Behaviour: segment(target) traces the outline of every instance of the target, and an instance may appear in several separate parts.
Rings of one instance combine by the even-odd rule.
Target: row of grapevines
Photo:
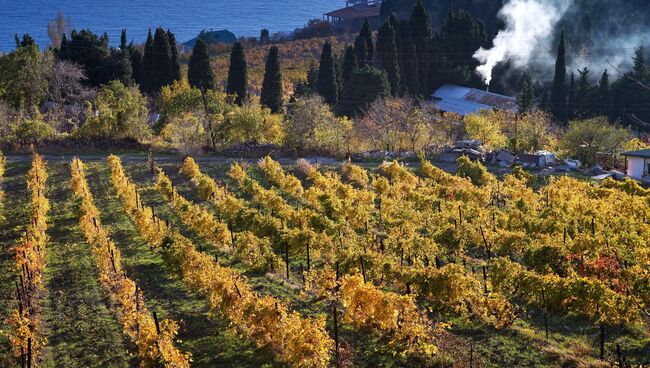
[[[159,247],[163,257],[168,266],[178,273],[188,288],[205,296],[211,309],[230,321],[259,346],[268,346],[280,361],[295,367],[326,367],[329,363],[333,342],[325,330],[325,318],[302,318],[298,313],[289,311],[286,305],[271,296],[262,297],[255,293],[245,277],[230,268],[221,266],[208,255],[198,251],[190,240],[174,231],[167,231],[160,243],[149,243],[155,247]],[[123,202],[125,209],[135,217],[141,209],[132,205],[134,198],[129,197],[135,186],[125,175],[119,158],[111,156],[108,161],[113,173],[112,182]],[[140,228],[140,222],[135,221],[142,232],[147,228]]]
[[[5,171],[5,166],[6,160],[1,151],[0,152],[0,181],[1,181],[4,175]],[[0,208],[1,210],[4,202],[4,192],[1,187],[0,190]],[[0,211],[0,221],[4,220],[3,214]]]
[[[33,154],[32,166],[28,173],[27,185],[31,195],[31,202],[29,207],[30,219],[26,232],[22,235],[15,248],[15,261],[20,280],[16,285],[18,307],[10,313],[7,323],[10,327],[10,337],[15,357],[20,358],[23,365],[30,363],[35,366],[38,357],[46,341],[42,328],[40,318],[40,307],[37,302],[42,289],[43,275],[45,267],[45,251],[49,238],[47,234],[47,218],[50,207],[50,203],[46,195],[46,181],[48,177],[45,162],[39,154]]]
[[[382,291],[371,283],[364,282],[362,276],[349,274],[337,281],[332,267],[334,262],[326,263],[326,268],[319,271],[308,271],[306,277],[308,289],[341,304],[343,313],[342,321],[349,324],[356,329],[370,329],[390,338],[391,345],[406,354],[427,357],[437,353],[435,338],[440,327],[433,328],[431,323],[418,309],[415,303],[415,295],[401,296],[395,293]],[[238,178],[245,191],[255,195],[263,191],[268,191],[252,179],[248,178],[240,165],[233,165],[231,177]],[[199,168],[195,167],[191,170],[183,170],[187,172],[193,172],[196,176],[201,175]],[[265,163],[274,164],[268,158]],[[291,188],[298,188],[294,183]],[[285,180],[291,176],[284,175]],[[331,248],[337,248],[332,243]],[[355,262],[360,258],[356,257]]]
[[[321,257],[332,259],[331,249],[334,249],[332,237],[321,231],[314,231],[312,227],[322,228],[324,224],[314,212],[304,208],[290,212],[292,217],[281,217],[283,211],[277,211],[278,208],[291,208],[281,197],[271,193],[261,193],[259,198],[273,196],[276,204],[260,200],[249,206],[246,201],[237,197],[207,175],[203,174],[198,166],[192,158],[186,158],[181,168],[181,173],[190,178],[195,185],[200,198],[210,202],[215,206],[218,216],[233,227],[247,229],[260,238],[269,238],[273,244],[286,244],[292,254],[306,255],[308,246],[310,250],[310,256],[314,259]],[[247,187],[254,198],[256,193],[265,191],[260,185],[254,182],[246,176],[241,167],[235,167],[233,175],[240,178],[242,183],[250,183]]]
[[[188,226],[196,233],[207,240],[222,251],[231,252],[235,260],[240,261],[256,270],[274,271],[282,269],[283,261],[274,252],[268,239],[258,237],[250,231],[244,231],[236,233],[225,224],[217,219],[206,209],[189,201],[179,194],[172,184],[171,180],[163,171],[159,170],[156,186],[161,194],[169,201],[176,214],[180,217],[183,223]]]
[[[381,221],[376,227],[381,230],[383,249],[374,253],[372,247],[362,250],[366,268],[373,270],[381,270],[383,276],[389,279],[402,290],[405,288],[440,309],[445,309],[464,314],[469,313],[496,327],[504,327],[510,324],[514,318],[513,308],[501,294],[493,291],[487,292],[486,287],[456,264],[450,264],[443,267],[428,266],[440,252],[438,245],[433,241],[429,231],[422,231],[422,216],[426,214],[418,208],[409,205],[405,198],[417,194],[424,195],[415,190],[419,185],[419,180],[412,174],[393,164],[382,165],[379,170],[386,177],[370,176],[364,169],[347,162],[343,167],[344,176],[356,178],[356,186],[369,185],[371,178],[376,197],[381,199],[380,216]],[[345,185],[336,182],[339,178],[334,175],[328,175],[327,185],[320,184],[322,192]],[[396,254],[408,254],[409,262],[386,255],[385,250],[389,250]],[[310,167],[310,176],[323,183],[323,176],[316,173],[316,168]],[[357,242],[376,242],[372,239],[360,237]],[[385,177],[392,178],[390,184]]]
[[[538,307],[584,317],[603,323],[635,323],[650,301],[650,278],[647,246],[650,242],[646,214],[650,208],[643,192],[628,183],[619,184],[611,182],[598,186],[567,177],[554,178],[538,192],[532,190],[529,177],[516,169],[511,175],[506,175],[501,187],[497,187],[501,205],[483,209],[475,219],[469,219],[465,232],[470,243],[478,244],[482,242],[491,247],[495,253],[523,262],[530,270],[506,258],[501,258],[494,264],[491,278],[495,287]]]
[[[117,312],[121,321],[125,335],[136,345],[141,367],[190,367],[190,354],[182,352],[174,346],[173,342],[178,330],[178,324],[172,320],[164,320],[159,323],[146,307],[143,294],[134,281],[127,277],[121,266],[121,253],[110,238],[107,230],[101,225],[100,212],[94,203],[93,198],[85,177],[83,164],[79,159],[74,158],[71,165],[72,179],[72,190],[80,201],[80,225],[91,248],[100,273],[100,281],[118,307]]]

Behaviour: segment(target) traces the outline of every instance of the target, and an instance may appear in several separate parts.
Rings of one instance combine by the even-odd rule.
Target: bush
[[[102,87],[92,104],[88,104],[85,123],[77,134],[83,137],[114,138],[119,139],[130,138],[140,140],[151,135],[151,130],[147,122],[148,118],[147,101],[145,97],[141,95],[138,87],[127,87],[119,81],[114,81]]]
[[[206,133],[202,123],[197,117],[187,112],[186,114],[173,118],[165,127],[162,132],[163,137],[171,141],[172,145],[176,148],[178,152],[186,156],[200,153],[206,141]]]
[[[480,162],[473,162],[466,156],[461,156],[458,160],[458,168],[457,172],[458,176],[465,177],[469,178],[473,184],[479,186],[483,186],[491,182],[495,179]]]
[[[37,145],[44,140],[51,138],[55,135],[54,129],[37,116],[32,119],[23,119],[13,128],[13,135],[17,141],[22,146],[27,146],[31,144]]]

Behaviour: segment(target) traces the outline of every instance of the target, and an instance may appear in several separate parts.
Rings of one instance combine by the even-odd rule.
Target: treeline
[[[632,70],[626,72],[613,83],[610,83],[610,75],[607,69],[603,71],[597,84],[592,83],[591,71],[587,67],[567,73],[565,37],[563,33],[560,38],[557,54],[554,77],[550,92],[544,92],[540,103],[541,108],[551,112],[558,121],[564,123],[575,118],[588,118],[598,116],[605,116],[614,121],[626,122],[641,131],[650,131],[650,67],[646,61],[646,51],[643,45],[637,48],[632,58],[633,64]],[[528,74],[523,77],[520,99],[520,109],[528,109],[534,99],[534,93],[530,75]]]
[[[556,29],[554,38],[559,46],[555,75],[540,74],[538,65],[529,65],[528,70],[517,70],[507,63],[496,67],[489,91],[519,96],[521,106],[526,109],[533,105],[552,112],[559,121],[565,123],[570,119],[603,115],[642,131],[650,130],[650,99],[648,69],[645,61],[650,55],[642,45],[634,53],[630,70],[617,70],[603,62],[602,70],[590,70],[584,66],[567,72],[567,66],[609,59],[632,53],[628,43],[635,41],[634,36],[646,34],[650,24],[647,15],[650,10],[650,3],[642,0],[619,0],[611,1],[598,0],[573,2]],[[486,87],[475,71],[479,63],[472,56],[481,47],[490,48],[493,36],[503,27],[496,15],[503,2],[499,0],[481,1],[387,0],[382,3],[381,18],[388,23],[412,26],[410,32],[402,26],[397,30],[398,50],[412,64],[401,68],[410,71],[417,70],[417,78],[402,74],[402,81],[408,83],[420,83],[425,86],[420,91],[425,95],[444,83],[453,83],[482,89]],[[426,28],[414,29],[414,18],[418,13],[420,18],[427,17]],[[408,54],[411,44],[415,46],[415,53]],[[410,87],[411,93],[418,88]],[[382,27],[376,32],[381,34]]]

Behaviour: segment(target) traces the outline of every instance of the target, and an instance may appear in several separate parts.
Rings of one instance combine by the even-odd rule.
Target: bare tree
[[[371,140],[375,148],[382,148],[388,151],[405,150],[416,151],[425,135],[427,126],[432,118],[430,111],[420,108],[410,96],[397,98],[393,97],[377,99],[369,106],[361,120],[359,128],[361,134]]]
[[[62,11],[58,11],[54,18],[48,22],[47,30],[51,43],[52,48],[59,48],[64,34],[69,34],[71,29],[71,25],[70,18],[65,16],[65,15]]]
[[[82,67],[72,62],[64,60],[55,60],[47,76],[48,84],[48,96],[50,101],[57,104],[69,104],[82,102],[92,98],[92,91],[84,86],[83,82],[86,78],[85,74]]]

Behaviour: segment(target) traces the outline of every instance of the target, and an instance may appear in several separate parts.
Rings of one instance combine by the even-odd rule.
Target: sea
[[[305,25],[310,19],[322,19],[322,14],[345,6],[345,0],[184,0],[161,0],[155,1],[134,0],[0,0],[0,52],[9,52],[15,48],[14,35],[28,33],[33,36],[41,48],[46,48],[50,43],[47,33],[47,24],[60,10],[69,18],[73,29],[89,29],[98,34],[108,33],[111,45],[119,44],[121,29],[127,29],[128,39],[137,43],[144,43],[149,28],[162,27],[173,31],[178,42],[184,42],[193,38],[202,30],[229,30],[237,36],[259,36],[260,30],[266,27],[271,33],[286,32]]]

